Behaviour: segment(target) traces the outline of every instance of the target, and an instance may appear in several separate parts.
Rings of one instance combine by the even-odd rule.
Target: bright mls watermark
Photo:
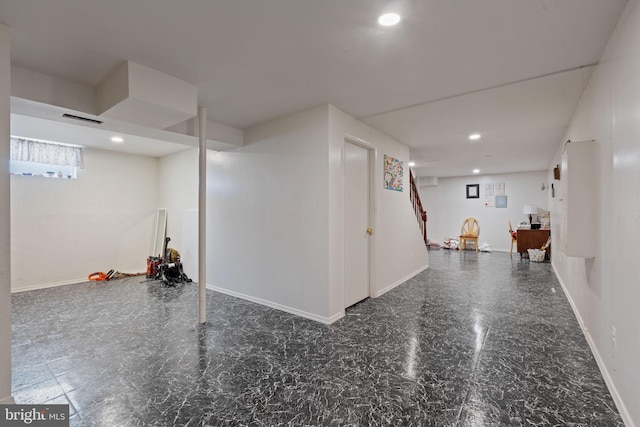
[[[15,404],[13,405],[0,405],[0,426],[4,427],[21,426],[50,427],[69,427],[69,405],[58,404],[52,405],[21,405]]]

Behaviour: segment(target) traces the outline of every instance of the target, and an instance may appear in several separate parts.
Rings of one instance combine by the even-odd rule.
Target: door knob
[[[371,235],[373,233],[373,229],[371,228],[367,228],[367,231],[366,229],[367,234]]]

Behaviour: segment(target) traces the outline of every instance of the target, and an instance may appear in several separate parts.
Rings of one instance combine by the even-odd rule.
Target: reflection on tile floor
[[[17,403],[69,403],[73,426],[311,425],[517,426],[529,425],[622,426],[621,420],[570,307],[548,263],[534,263],[503,253],[441,251],[430,251],[431,268],[379,298],[367,300],[349,309],[345,318],[328,326],[210,291],[207,326],[197,326],[197,286],[191,283],[171,289],[137,276],[112,282],[67,286],[13,295],[13,393]]]

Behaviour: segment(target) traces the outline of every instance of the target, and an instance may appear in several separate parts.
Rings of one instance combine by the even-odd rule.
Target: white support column
[[[8,27],[0,24],[0,404],[14,403],[11,394],[11,289],[10,256],[10,178],[8,169],[10,153],[9,149],[10,121],[10,97],[11,93],[10,64],[10,40]]]
[[[202,324],[206,323],[206,181],[207,177],[206,170],[207,159],[206,140],[207,112],[206,107],[199,107],[198,111],[199,131],[199,187],[198,220],[198,263],[199,303],[199,323]]]

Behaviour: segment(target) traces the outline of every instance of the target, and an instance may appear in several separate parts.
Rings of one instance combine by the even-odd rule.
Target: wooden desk
[[[547,241],[550,235],[550,229],[539,229],[535,230],[527,229],[517,229],[517,252],[521,254],[528,254],[527,250],[531,248],[540,249]]]

